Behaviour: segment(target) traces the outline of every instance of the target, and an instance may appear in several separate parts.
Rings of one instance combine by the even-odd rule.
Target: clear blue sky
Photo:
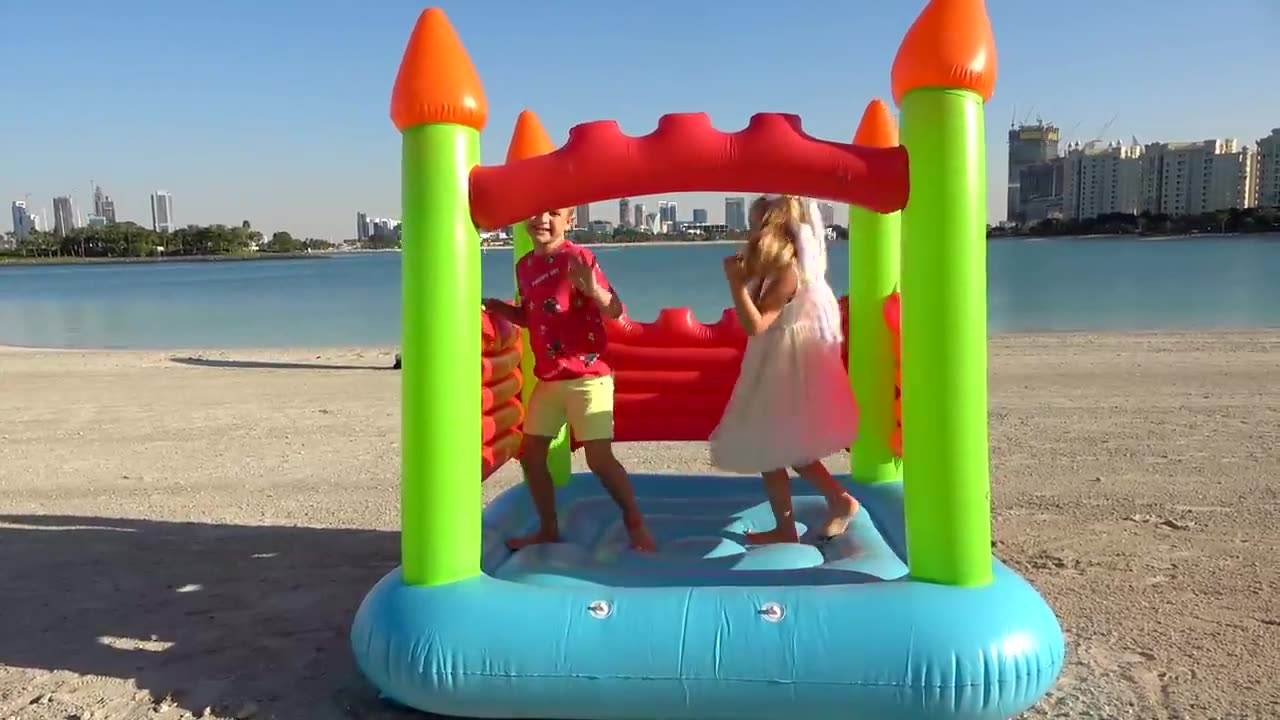
[[[171,190],[179,224],[251,221],[257,229],[339,239],[354,235],[354,212],[399,216],[398,135],[388,119],[388,98],[402,49],[423,3],[418,0],[222,0],[211,2],[160,0],[0,0],[0,65],[6,77],[0,112],[0,199],[5,205],[30,193],[35,207],[50,207],[52,195],[73,192],[84,213],[92,178],[115,197],[120,218],[149,223],[149,192]],[[665,112],[706,111],[721,129],[739,129],[755,111],[800,113],[814,135],[847,140],[868,100],[889,92],[889,69],[899,41],[924,0],[655,0],[628,4],[585,0],[461,0],[444,5],[480,72],[491,107],[483,162],[502,160],[515,117],[522,108],[535,109],[558,144],[574,123],[612,117],[629,133],[647,133]],[[1089,140],[1115,115],[1107,139],[1185,140],[1233,136],[1250,143],[1280,124],[1280,96],[1274,78],[1280,63],[1280,4],[1274,0],[1216,0],[1212,3],[1159,0],[1077,0],[1059,3],[987,0],[999,47],[1000,75],[995,99],[987,106],[991,220],[1004,218],[1005,133],[1014,112],[1039,114],[1076,139]],[[693,207],[706,207],[713,222],[723,216],[722,193],[673,195],[685,220]],[[596,204],[594,216],[617,220],[617,202]]]

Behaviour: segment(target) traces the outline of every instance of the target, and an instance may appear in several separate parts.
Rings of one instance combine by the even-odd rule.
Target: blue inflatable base
[[[863,506],[848,532],[827,542],[746,547],[743,533],[773,527],[758,477],[633,475],[636,491],[660,550],[650,555],[628,551],[618,511],[592,476],[579,476],[558,494],[563,542],[510,553],[503,540],[532,529],[535,517],[525,489],[518,485],[497,498],[484,512],[483,575],[438,587],[406,586],[396,569],[373,587],[357,612],[352,632],[354,655],[364,674],[389,698],[409,707],[455,717],[608,720],[776,720],[780,718],[1007,719],[1032,706],[1056,681],[1066,652],[1060,625],[1034,587],[993,558],[994,583],[980,588],[958,588],[912,581],[907,575],[902,484],[847,485]],[[796,514],[801,524],[819,522],[825,506],[817,496],[796,496]]]

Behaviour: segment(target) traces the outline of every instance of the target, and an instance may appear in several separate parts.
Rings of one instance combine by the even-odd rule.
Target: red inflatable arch
[[[745,129],[729,134],[715,129],[705,112],[662,115],[654,132],[638,137],[623,135],[616,122],[607,120],[580,124],[570,130],[568,143],[556,151],[495,166],[477,166],[470,175],[470,203],[473,222],[483,230],[504,227],[548,208],[570,207],[613,198],[671,192],[730,190],[764,193],[785,192],[844,202],[886,214],[904,208],[909,190],[907,153],[903,147],[879,148],[815,139],[804,132],[799,116],[767,112],[754,115]]]
[[[903,147],[876,148],[816,139],[805,133],[798,116],[773,113],[755,114],[745,129],[732,133],[718,132],[704,112],[662,115],[654,132],[640,137],[626,136],[612,120],[574,126],[565,145],[557,150],[509,160],[505,165],[475,167],[470,174],[470,204],[473,221],[479,228],[492,229],[509,225],[549,208],[564,208],[613,198],[669,192],[729,190],[758,193],[785,192],[845,202],[881,213],[903,209],[909,194],[907,153]],[[705,441],[719,421],[739,373],[746,337],[731,308],[714,324],[699,323],[688,309],[663,309],[653,323],[638,323],[625,316],[607,324],[609,345],[605,358],[615,372],[615,440],[620,441]],[[484,472],[486,476],[516,452],[523,416],[516,380],[519,346],[507,327],[485,318]],[[847,299],[840,304],[847,323]]]

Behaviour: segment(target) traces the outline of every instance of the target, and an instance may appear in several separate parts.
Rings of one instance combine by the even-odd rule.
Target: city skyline
[[[94,183],[91,197],[92,213],[82,214],[80,202],[74,192],[51,197],[51,205],[43,205],[26,193],[23,198],[10,201],[11,227],[7,230],[0,230],[0,235],[11,233],[17,241],[24,239],[32,232],[46,231],[62,236],[77,228],[108,225],[120,222],[132,222],[159,232],[171,232],[179,227],[175,219],[173,194],[165,190],[156,190],[150,193],[150,222],[118,217],[114,198],[106,192],[100,184]]]
[[[242,0],[219,6],[172,5],[144,0],[150,11],[125,18],[99,3],[24,4],[8,13],[19,26],[57,26],[64,41],[55,46],[22,32],[7,40],[11,75],[23,78],[23,111],[0,116],[0,136],[9,140],[0,201],[31,200],[35,209],[49,207],[54,196],[71,196],[81,208],[93,207],[83,178],[92,177],[112,195],[118,220],[150,225],[149,195],[162,186],[181,198],[180,224],[239,223],[315,237],[349,238],[356,209],[387,217],[399,216],[399,137],[387,118],[388,91],[407,36],[423,3],[398,0],[362,8],[334,1],[314,3],[286,0],[261,7]],[[665,32],[618,53],[615,39],[600,31],[616,19],[616,9],[561,0],[557,35],[573,39],[509,64],[511,48],[543,14],[518,3],[499,0],[490,4],[445,4],[483,79],[491,110],[482,145],[482,162],[501,162],[516,114],[526,106],[538,113],[555,143],[563,143],[570,125],[613,117],[627,133],[649,133],[663,112],[706,111],[721,130],[740,129],[754,111],[795,111],[813,136],[848,141],[868,100],[888,96],[888,72],[899,38],[924,1],[865,6],[815,1],[810,12],[780,16],[761,0],[746,0],[731,14],[669,1],[635,7],[634,15],[680,18]],[[1232,18],[1233,33],[1205,35],[1199,9],[1138,0],[1122,3],[1083,0],[1066,11],[1016,0],[987,0],[1000,48],[1000,81],[987,113],[989,223],[1005,219],[1008,126],[1031,112],[1050,117],[1085,141],[1115,117],[1103,141],[1129,138],[1181,142],[1230,137],[1250,146],[1280,124],[1280,96],[1268,93],[1268,67],[1280,66],[1280,50],[1267,35],[1280,21],[1280,9],[1259,0],[1221,0],[1214,15]],[[629,198],[652,211],[660,200],[707,210],[710,222],[724,222],[724,198],[746,194],[725,190]],[[773,45],[822,46],[822,53],[760,53],[752,37],[768,37]],[[99,50],[102,33],[126,32],[138,41]],[[591,204],[594,218],[616,218],[616,199]],[[1161,71],[1130,79],[1126,69],[1147,65],[1155,54]],[[634,90],[657,80],[664,90],[638,103]],[[80,70],[90,65],[113,83],[91,83]],[[223,49],[230,34],[242,50],[229,58]],[[156,83],[176,89],[161,98],[149,90]],[[847,210],[837,204],[834,219],[843,225]]]
[[[1033,124],[1017,125],[1009,130],[1007,223],[1032,224],[1048,219],[1083,220],[1111,214],[1184,216],[1237,209],[1280,206],[1280,127],[1253,143],[1242,143],[1234,138],[1212,138],[1198,141],[1140,142],[1136,136],[1128,143],[1120,141],[1105,144],[1098,140],[1061,146],[1061,131],[1053,122],[1039,119]]]

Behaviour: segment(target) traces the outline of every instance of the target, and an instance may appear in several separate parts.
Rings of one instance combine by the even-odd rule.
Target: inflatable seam
[[[432,672],[429,677],[468,678],[531,679],[547,680],[568,679],[609,680],[655,682],[667,682],[678,681],[690,684],[731,682],[757,684],[776,684],[849,687],[880,687],[919,690],[957,689],[983,687],[1004,687],[1054,671],[1060,664],[1060,660],[1051,660],[1031,666],[1030,672],[1015,673],[1013,677],[995,682],[981,682],[977,681],[943,684],[901,683],[851,680],[838,682],[827,681],[708,677],[685,678],[676,676],[596,674],[588,673],[504,673],[473,671]]]

